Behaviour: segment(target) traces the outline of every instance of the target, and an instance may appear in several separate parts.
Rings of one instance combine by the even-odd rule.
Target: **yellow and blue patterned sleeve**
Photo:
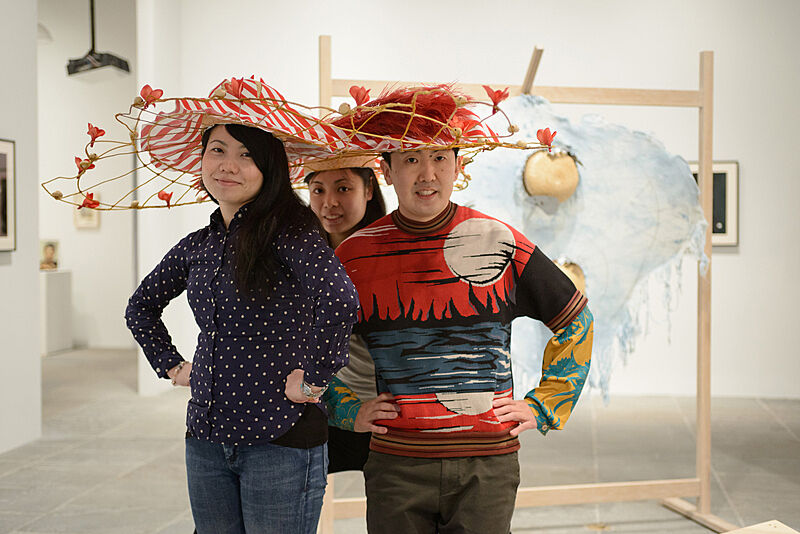
[[[536,416],[537,427],[543,435],[552,429],[561,430],[565,424],[576,404],[589,372],[591,358],[593,335],[593,316],[586,305],[572,322],[550,339],[544,351],[541,380],[538,386],[527,394],[525,399]]]
[[[362,404],[362,402],[352,390],[340,379],[334,375],[329,386],[323,395],[322,399],[326,406],[328,413],[328,424],[345,430],[354,431],[355,418]]]

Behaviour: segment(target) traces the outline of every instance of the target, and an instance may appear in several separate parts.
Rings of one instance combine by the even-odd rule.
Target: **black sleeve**
[[[587,299],[577,290],[572,282],[565,273],[536,246],[520,276],[516,289],[516,316],[527,316],[543,322],[551,331],[556,332],[570,323],[586,305]]]

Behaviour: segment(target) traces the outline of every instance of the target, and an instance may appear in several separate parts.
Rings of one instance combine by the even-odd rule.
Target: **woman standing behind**
[[[343,269],[319,233],[313,213],[304,206],[291,188],[285,145],[264,129],[240,124],[216,124],[202,132],[201,169],[202,186],[219,207],[211,216],[209,225],[184,237],[143,281],[130,300],[126,314],[128,325],[159,377],[171,379],[174,385],[192,386],[187,416],[186,455],[187,478],[194,522],[199,533],[315,533],[326,482],[327,420],[315,404],[335,372],[347,362],[347,342],[357,311],[357,294]],[[189,364],[177,352],[160,317],[165,305],[185,290],[200,331],[193,361]],[[174,137],[165,136],[165,145],[173,149]],[[254,91],[262,92],[261,81]]]
[[[355,232],[384,216],[386,211],[385,204],[376,175],[370,164],[375,158],[355,157],[337,159],[332,162],[306,163],[306,169],[312,171],[304,177],[309,189],[309,203],[312,210],[319,220],[327,236],[330,245],[334,250],[345,239]]]
[[[329,163],[310,163],[305,166],[312,171],[305,179],[309,189],[309,203],[327,235],[328,243],[334,249],[350,235],[385,215],[385,203],[374,170],[369,166],[374,158],[352,157],[339,159]],[[350,418],[352,430],[329,425],[328,453],[329,457],[329,473],[351,470],[362,471],[369,452],[370,432],[385,433],[385,428],[373,425],[372,421],[378,418],[394,418],[396,414],[391,394],[384,394],[376,398],[375,372],[373,363],[364,343],[358,335],[353,334],[350,338],[350,357],[348,365],[339,372],[324,398],[341,393],[351,398],[350,391],[358,397],[357,416]],[[339,380],[349,391],[340,387]],[[353,407],[353,402],[345,407]],[[330,409],[338,410],[329,404]]]

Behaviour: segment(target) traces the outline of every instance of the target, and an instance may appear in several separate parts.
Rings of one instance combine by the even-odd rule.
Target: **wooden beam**
[[[327,477],[327,488],[326,486],[317,532],[317,534],[334,534],[334,528],[335,510],[334,505],[335,479],[334,474],[329,474]]]
[[[705,527],[717,532],[728,532],[739,528],[738,526],[728,522],[714,515],[699,512],[695,506],[685,500],[677,498],[664,499],[661,504],[665,507],[690,519]]]
[[[332,99],[333,93],[332,89],[331,68],[331,37],[328,35],[319,35],[319,105],[323,107],[330,108],[332,103]],[[321,116],[325,114],[325,111],[321,109],[320,112]],[[345,96],[350,93],[346,93]]]
[[[544,50],[535,46],[520,90],[522,94],[530,94],[534,79]]]
[[[531,94],[539,95],[554,103],[613,105],[648,106],[681,107],[696,107],[700,100],[699,91],[679,90],[631,89],[611,88],[562,87],[536,86]]]
[[[334,515],[336,519],[340,519],[362,517],[366,517],[366,498],[356,498],[334,499]]]
[[[569,485],[535,487],[518,489],[515,507],[553,506],[586,503],[617,502],[664,499],[668,497],[691,497],[699,495],[699,481],[695,479],[676,479],[672,480],[660,480]],[[363,517],[366,511],[366,498],[351,498],[349,499],[335,499],[333,503],[334,515],[336,519]]]
[[[700,91],[702,98],[699,115],[698,184],[700,191],[700,200],[705,218],[708,223],[704,250],[709,262],[707,273],[698,273],[698,282],[697,297],[698,301],[697,346],[696,451],[696,476],[700,479],[701,489],[698,501],[698,512],[702,514],[710,514],[711,426],[710,412],[711,338],[711,270],[712,248],[711,242],[713,215],[712,209],[713,191],[712,143],[713,139],[713,52],[705,51],[700,53]]]
[[[702,101],[700,91],[680,90],[630,89],[605,88],[535,86],[531,94],[541,96],[554,103],[647,106],[686,107],[699,107]],[[389,85],[421,85],[421,82],[397,82],[374,80],[333,79],[331,83],[332,96],[348,96],[350,86],[362,85],[376,94]],[[475,98],[486,99],[486,93],[481,84],[458,84],[459,89]],[[521,85],[509,86],[509,96],[517,96],[523,94]],[[505,84],[488,84],[495,88]]]
[[[520,488],[517,493],[516,507],[551,506],[590,503],[616,502],[663,499],[669,497],[682,497],[697,496],[699,492],[699,481],[693,478],[689,479],[657,480],[599,483],[576,485],[547,486],[527,488]]]

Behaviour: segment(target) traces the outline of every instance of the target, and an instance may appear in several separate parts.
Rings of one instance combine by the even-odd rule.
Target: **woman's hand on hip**
[[[319,396],[326,388],[322,388],[308,384],[309,390],[313,393],[312,397],[306,394],[303,387],[304,381],[304,370],[300,369],[295,369],[287,376],[285,386],[285,394],[288,399],[296,403],[316,403],[320,402]]]
[[[173,386],[190,386],[190,378],[192,363],[187,361],[184,361],[179,364],[168,371],[167,373],[172,382]]]

